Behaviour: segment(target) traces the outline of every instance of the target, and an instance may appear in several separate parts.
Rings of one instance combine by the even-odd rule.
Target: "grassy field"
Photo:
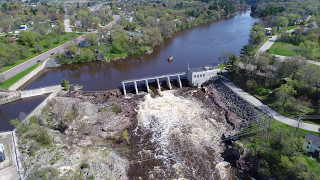
[[[276,41],[268,51],[269,53],[278,55],[287,56],[291,56],[300,55],[301,53],[301,48],[299,46],[295,46],[295,45],[289,43],[281,42]]]
[[[123,58],[127,56],[129,54],[125,53],[117,54],[108,53],[107,56],[107,60],[112,60],[118,57],[121,58]]]
[[[46,46],[45,37],[44,39],[40,41],[40,43],[43,47],[43,51],[41,53],[37,53],[35,50],[35,48],[30,48],[29,52],[29,56],[26,58],[22,59],[18,59],[13,65],[7,66],[4,67],[0,69],[0,73],[4,72],[26,61],[41,54],[45,52],[61,45],[73,39],[76,37],[80,36],[80,34],[68,33],[63,34],[65,35],[61,35],[61,39],[60,42],[58,42],[56,37],[52,36],[48,36],[52,39],[52,44],[50,48],[46,48]],[[43,60],[42,58],[41,60]]]
[[[28,74],[33,70],[39,66],[39,63],[38,63],[33,66],[25,70],[10,78],[1,83],[0,84],[0,89],[7,89],[22,78]]]

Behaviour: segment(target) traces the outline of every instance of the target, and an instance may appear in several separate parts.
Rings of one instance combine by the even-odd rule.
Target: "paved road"
[[[259,109],[273,117],[276,120],[284,123],[291,126],[297,127],[298,123],[298,121],[294,119],[291,119],[279,114],[268,106],[262,103],[261,101],[244,91],[229,80],[225,78],[224,79],[224,83],[237,94],[254,106],[258,107]],[[315,132],[320,132],[320,126],[312,124],[301,122],[300,124],[300,128],[303,129]]]
[[[65,32],[72,32],[72,27],[71,29],[70,21],[67,8],[65,8],[65,21],[64,19]]]
[[[56,54],[64,51],[69,44],[74,43],[79,43],[80,41],[85,39],[85,35],[83,35],[61,45],[57,47],[39,55],[12,68],[0,74],[1,77],[3,74],[4,79],[8,79],[13,76],[36,64],[38,60],[44,60],[50,58],[50,57],[52,53]],[[102,27],[102,29],[109,29],[119,21],[120,17],[119,15],[115,15],[114,18],[114,20],[107,25]],[[93,33],[98,33],[98,31],[94,31]]]
[[[274,36],[273,36],[266,42],[265,43],[258,51],[256,55],[266,52],[280,36],[281,35],[276,35]],[[311,60],[307,60],[308,63],[320,66],[320,62],[313,61]],[[277,57],[281,60],[286,60],[284,59],[288,57],[289,56],[274,55]],[[291,29],[293,30],[288,30],[285,32],[289,33],[292,33],[295,29]]]
[[[257,54],[260,54],[265,52],[272,46],[274,42],[278,39],[279,35],[275,35],[273,36],[267,41],[265,43],[258,51]]]

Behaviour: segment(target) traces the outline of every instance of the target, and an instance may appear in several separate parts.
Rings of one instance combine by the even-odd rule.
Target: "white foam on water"
[[[211,166],[223,161],[223,160],[220,154],[223,150],[223,146],[220,139],[222,135],[226,130],[225,124],[217,122],[212,116],[213,112],[210,109],[204,108],[202,102],[195,99],[191,99],[180,96],[175,96],[173,91],[163,91],[159,97],[153,98],[148,94],[145,98],[139,105],[137,112],[138,126],[143,129],[149,132],[152,132],[151,142],[156,144],[156,149],[154,152],[154,158],[162,160],[167,169],[171,169],[177,174],[179,174],[177,178],[184,178],[185,173],[195,178],[199,178],[199,172],[204,173],[202,172],[212,173],[212,175],[206,175],[203,177],[212,177],[217,168]],[[210,155],[211,159],[205,157]],[[172,164],[172,159],[176,163]]]

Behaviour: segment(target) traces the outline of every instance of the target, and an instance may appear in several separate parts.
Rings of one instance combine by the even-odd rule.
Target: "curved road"
[[[39,55],[20,64],[0,74],[0,76],[3,76],[5,80],[19,73],[36,64],[38,60],[44,60],[50,58],[50,57],[53,52],[55,54],[66,51],[65,50],[65,49],[69,44],[74,43],[76,44],[85,39],[85,35],[78,37],[61,45],[46,52]],[[102,29],[109,29],[119,21],[120,17],[120,15],[115,15],[114,18],[114,20],[107,25],[102,27]],[[98,31],[94,31],[93,33],[98,33]]]
[[[258,108],[270,116],[274,119],[281,122],[291,126],[296,127],[298,126],[298,121],[294,119],[288,118],[282,115],[281,115],[272,109],[268,106],[264,104],[259,100],[246,92],[240,88],[228,79],[226,78],[223,79],[224,84],[241,97],[252,105]],[[320,126],[312,124],[301,122],[299,128],[310,131],[316,132],[320,132]]]

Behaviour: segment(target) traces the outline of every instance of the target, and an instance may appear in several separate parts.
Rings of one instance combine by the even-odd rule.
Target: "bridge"
[[[186,76],[186,72],[180,72],[176,73],[170,74],[156,76],[140,78],[136,79],[129,80],[125,80],[120,83],[122,83],[123,91],[123,92],[126,97],[126,84],[133,83],[134,85],[135,91],[137,95],[138,93],[138,89],[137,82],[144,82],[148,93],[150,92],[149,85],[149,81],[151,81],[155,80],[157,83],[158,90],[161,91],[160,83],[160,79],[166,79],[167,83],[169,89],[172,89],[171,82],[170,83],[170,78],[176,77],[180,88],[182,88],[181,77],[182,76]]]

